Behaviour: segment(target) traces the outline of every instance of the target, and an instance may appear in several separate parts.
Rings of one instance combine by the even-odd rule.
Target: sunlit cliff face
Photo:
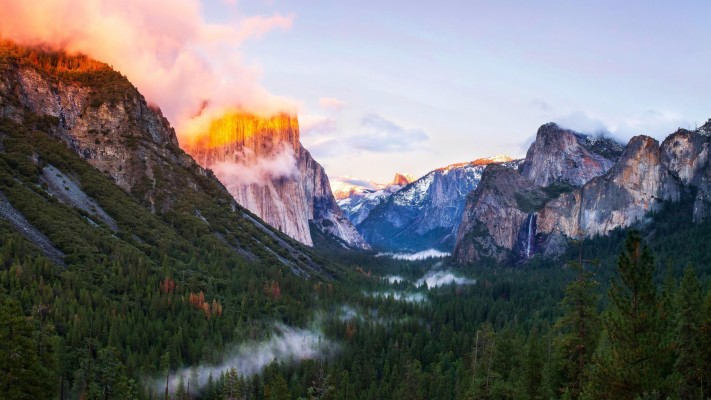
[[[273,157],[287,147],[297,153],[299,146],[299,127],[297,118],[288,114],[284,113],[266,117],[244,112],[228,112],[222,116],[214,119],[201,131],[183,135],[179,139],[181,147],[190,154],[202,165],[209,168],[217,162],[232,161],[250,162],[256,159]]]
[[[270,116],[263,116],[241,111],[230,111],[210,120],[202,125],[202,129],[194,129],[179,136],[180,146],[202,166],[213,170],[218,178],[233,193],[246,185],[262,185],[274,179],[295,178],[298,174],[296,163],[300,151],[298,118],[289,114],[282,113]]]

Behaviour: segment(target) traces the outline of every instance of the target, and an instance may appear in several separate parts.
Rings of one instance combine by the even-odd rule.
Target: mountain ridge
[[[549,124],[543,125],[518,172],[521,182],[503,196],[489,203],[481,202],[487,192],[500,193],[505,188],[493,177],[487,180],[495,183],[478,187],[467,201],[467,211],[463,214],[454,255],[459,263],[475,262],[482,257],[491,257],[500,262],[514,263],[527,260],[535,254],[555,256],[563,252],[569,240],[607,234],[617,228],[625,228],[644,221],[648,214],[660,210],[664,202],[674,203],[689,195],[694,198],[693,220],[698,223],[709,213],[709,183],[711,179],[708,151],[711,141],[706,134],[709,123],[694,131],[681,129],[670,135],[661,144],[650,137],[636,136],[622,149],[607,140],[586,139],[584,135]],[[511,206],[511,212],[494,221],[488,217],[492,208]],[[484,171],[484,175],[498,175],[502,172],[495,170]]]

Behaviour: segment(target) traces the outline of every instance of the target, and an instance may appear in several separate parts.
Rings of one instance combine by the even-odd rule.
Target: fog
[[[381,298],[392,298],[397,301],[402,301],[412,303],[421,303],[427,301],[426,295],[422,293],[411,293],[395,291],[381,291],[379,292],[366,292],[365,295],[370,297]]]
[[[238,345],[225,357],[225,361],[216,365],[200,365],[184,369],[171,373],[169,384],[169,391],[175,391],[181,379],[186,383],[190,380],[192,388],[196,385],[198,390],[208,382],[210,376],[216,379],[224,372],[234,368],[241,377],[250,377],[263,371],[265,367],[274,362],[292,362],[311,359],[321,359],[329,357],[335,354],[339,348],[337,344],[325,338],[322,332],[318,330],[309,330],[290,327],[281,324],[277,324],[273,335],[268,340],[248,342]],[[165,378],[155,380],[155,387],[160,394],[165,388]],[[194,373],[196,377],[196,381],[190,378]]]
[[[446,257],[450,255],[450,253],[439,251],[435,249],[430,249],[422,251],[415,253],[380,253],[376,256],[387,256],[395,259],[402,260],[406,260],[410,261],[421,260],[431,258],[441,258]]]
[[[248,185],[257,184],[263,184],[272,180],[286,178],[298,178],[299,172],[296,161],[296,157],[292,148],[287,145],[283,145],[279,150],[269,157],[254,157],[252,150],[248,149],[243,150],[245,154],[235,158],[241,161],[226,161],[214,163],[210,167],[221,182],[230,190]]]
[[[385,280],[389,283],[392,284],[397,284],[402,282],[406,280],[402,276],[396,275],[389,275],[382,278]]]
[[[416,282],[415,285],[419,287],[427,283],[427,288],[433,288],[451,284],[462,285],[475,284],[476,280],[456,276],[451,271],[430,271]]]

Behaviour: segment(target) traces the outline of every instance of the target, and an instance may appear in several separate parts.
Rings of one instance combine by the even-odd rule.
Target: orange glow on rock
[[[299,145],[299,127],[297,117],[284,113],[266,117],[244,112],[229,112],[219,117],[211,120],[207,128],[201,132],[182,137],[180,141],[181,147],[202,165],[208,168],[214,161],[223,161],[230,158],[236,153],[242,153],[246,149],[256,157],[269,156],[286,144],[296,151]]]

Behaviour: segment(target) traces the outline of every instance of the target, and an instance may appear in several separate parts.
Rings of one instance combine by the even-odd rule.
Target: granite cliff
[[[287,114],[263,117],[241,112],[236,112],[214,120],[204,134],[181,140],[181,146],[204,167],[211,169],[239,203],[259,216],[272,226],[304,244],[313,245],[310,229],[310,223],[316,228],[331,235],[350,247],[369,248],[351,223],[344,215],[334,199],[326,172],[299,143],[299,127],[297,118]]]
[[[709,153],[711,122],[694,131],[679,130],[666,138],[662,144],[647,136],[635,136],[624,149],[608,138],[590,137],[548,124],[542,126],[518,173],[488,167],[479,186],[469,197],[457,238],[455,257],[460,262],[473,262],[485,256],[501,262],[515,263],[527,259],[538,253],[554,256],[563,251],[569,239],[608,234],[612,230],[646,222],[650,214],[659,210],[664,202],[676,202],[691,197],[693,202],[693,220],[697,223],[708,215],[711,171]]]
[[[84,214],[83,222],[96,229],[107,229],[113,239],[124,241],[135,248],[161,247],[161,235],[178,235],[170,239],[199,232],[202,243],[211,248],[234,253],[251,262],[261,260],[286,266],[299,275],[325,274],[306,249],[262,222],[238,204],[210,170],[203,168],[178,146],[176,134],[157,107],[149,105],[139,92],[126,78],[106,64],[87,58],[44,49],[22,47],[8,42],[0,42],[0,153],[5,152],[5,143],[16,143],[26,136],[28,144],[12,149],[32,154],[21,161],[36,183],[31,187],[47,201],[57,201]],[[42,249],[49,258],[61,264],[60,252],[51,250],[63,237],[46,235],[51,241],[43,240],[42,231],[18,204],[15,187],[25,187],[16,180],[5,180],[5,197],[1,188],[2,211],[0,216]],[[40,143],[55,145],[58,141],[65,145],[64,150],[33,151],[31,146]],[[177,253],[185,251],[194,243],[185,242],[183,248],[165,249]],[[67,148],[81,160],[68,162]],[[318,185],[328,187],[326,176],[319,176]],[[334,209],[335,204],[326,202],[315,207]],[[43,153],[62,153],[62,157],[51,159]],[[136,225],[151,226],[148,230],[137,229]],[[133,215],[121,214],[129,209],[135,210]],[[150,212],[137,211],[135,207],[145,208]],[[180,230],[191,226],[189,234]],[[309,163],[311,170],[319,169]],[[101,179],[93,172],[99,170]]]

